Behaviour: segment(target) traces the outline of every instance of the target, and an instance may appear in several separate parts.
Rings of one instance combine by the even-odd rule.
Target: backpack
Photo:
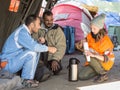
[[[65,35],[66,39],[66,54],[72,54],[75,50],[75,28],[71,26],[65,26],[64,28],[63,26],[63,31]]]

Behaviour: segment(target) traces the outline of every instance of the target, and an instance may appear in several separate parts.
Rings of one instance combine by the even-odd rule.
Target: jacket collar
[[[31,34],[30,30],[28,28],[24,23],[23,26],[27,31],[30,35]]]

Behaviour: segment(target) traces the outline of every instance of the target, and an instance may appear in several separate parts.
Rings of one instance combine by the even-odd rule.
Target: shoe
[[[45,73],[42,77],[39,82],[42,82],[48,80],[52,74],[50,73]]]
[[[34,79],[40,82],[42,82],[48,80],[52,74],[52,72],[45,66],[40,66],[42,67],[38,67],[35,74],[35,78]]]
[[[95,81],[99,79],[101,75],[100,74],[96,76],[93,81],[95,82]]]
[[[25,79],[22,81],[22,85],[26,88],[31,88],[38,87],[39,86],[39,82],[35,80]]]
[[[98,75],[94,80],[94,82],[101,83],[108,80],[108,78],[107,74],[103,74],[105,75]]]

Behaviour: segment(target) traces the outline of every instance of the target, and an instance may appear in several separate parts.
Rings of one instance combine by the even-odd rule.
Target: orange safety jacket
[[[87,36],[87,39],[89,47],[90,48],[94,50],[99,54],[102,55],[106,55],[108,57],[108,61],[107,62],[101,61],[101,64],[105,70],[110,70],[112,67],[113,66],[115,57],[113,52],[113,48],[114,48],[113,44],[108,35],[106,35],[101,39],[97,42],[95,42],[95,40],[92,36],[90,32]],[[109,53],[105,54],[106,51],[109,51]]]

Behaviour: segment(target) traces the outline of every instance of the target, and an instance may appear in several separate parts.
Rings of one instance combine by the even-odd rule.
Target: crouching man
[[[33,80],[36,69],[40,55],[41,52],[45,52],[49,51],[49,53],[55,53],[57,49],[54,47],[50,47],[40,43],[34,40],[31,36],[31,34],[38,32],[38,31],[40,28],[40,18],[38,16],[34,15],[30,15],[26,18],[25,23],[25,24],[20,25],[8,38],[5,43],[2,49],[2,51],[0,55],[1,62],[0,65],[3,70],[6,70],[10,72],[11,73],[15,73],[22,69],[22,75],[21,73],[22,80],[22,84],[26,87],[34,87],[38,86],[38,82],[37,82],[34,80]]]

